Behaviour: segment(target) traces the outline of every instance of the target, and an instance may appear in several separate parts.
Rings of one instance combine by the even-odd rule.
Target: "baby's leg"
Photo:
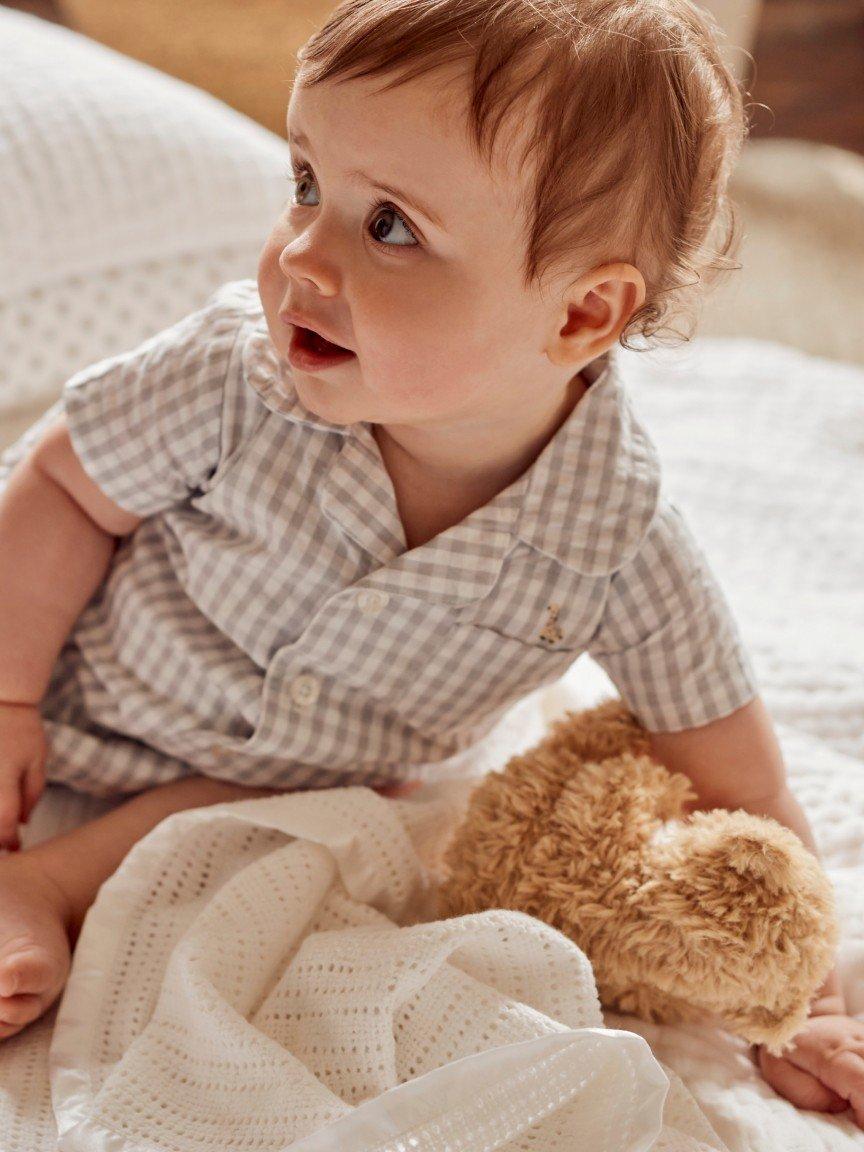
[[[103,882],[114,872],[133,845],[167,816],[181,810],[219,803],[278,794],[282,790],[247,787],[194,775],[138,794],[128,801],[87,824],[18,853],[0,858],[0,1040],[10,1037],[41,1015],[56,1000],[65,984],[70,965],[70,956],[85,916]]]

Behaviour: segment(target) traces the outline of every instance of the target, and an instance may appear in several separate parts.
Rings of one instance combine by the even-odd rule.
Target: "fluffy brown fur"
[[[832,885],[817,860],[793,832],[772,819],[724,810],[684,814],[683,805],[696,796],[687,777],[671,773],[649,756],[646,733],[620,701],[611,700],[590,711],[566,713],[535,748],[510,759],[502,772],[488,774],[472,794],[466,816],[444,855],[448,872],[439,893],[439,915],[458,915],[495,907],[516,909],[538,917],[568,935],[590,958],[602,1004],[652,1021],[712,1021],[779,1056],[806,1021],[811,1000],[833,966],[839,934]]]

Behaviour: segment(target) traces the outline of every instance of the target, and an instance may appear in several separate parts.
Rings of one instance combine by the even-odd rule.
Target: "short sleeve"
[[[104,359],[76,373],[64,384],[63,399],[72,445],[86,472],[110,499],[126,510],[143,518],[183,501],[215,473],[220,461],[226,378],[235,361],[233,353],[244,316],[227,284],[215,292],[203,307],[125,353]]]
[[[586,650],[609,675],[624,701],[648,731],[671,732],[702,726],[732,713],[755,698],[758,690],[754,671],[726,598],[683,517],[671,502],[661,497],[656,514],[637,554],[611,577],[606,604],[599,625]]]

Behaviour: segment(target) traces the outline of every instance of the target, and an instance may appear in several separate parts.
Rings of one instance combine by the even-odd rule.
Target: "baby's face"
[[[380,93],[381,77],[302,88],[299,77],[288,107],[287,124],[296,181],[259,259],[259,289],[273,345],[286,360],[293,329],[278,314],[290,308],[310,316],[338,343],[355,351],[354,359],[315,372],[292,369],[294,384],[305,406],[334,423],[366,422],[445,429],[489,422],[512,425],[557,394],[583,364],[552,364],[545,347],[567,318],[520,284],[524,245],[516,179],[488,168],[470,149],[462,100],[467,89],[457,76],[445,86],[440,74]],[[392,194],[374,189],[374,182],[390,185]],[[351,174],[360,169],[369,179]]]

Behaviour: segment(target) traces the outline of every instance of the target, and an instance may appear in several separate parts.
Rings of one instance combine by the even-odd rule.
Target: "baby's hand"
[[[768,1054],[762,1045],[755,1046],[757,1065],[767,1083],[782,1096],[800,1108],[819,1111],[841,1112],[851,1107],[858,1127],[864,1128],[864,1024],[845,1014],[824,1014],[811,1016],[802,1031],[795,1036],[792,1047],[782,1059]]]
[[[18,823],[26,823],[45,786],[44,767],[47,755],[48,745],[38,705],[0,702],[0,847],[16,850],[20,847],[18,836]]]

